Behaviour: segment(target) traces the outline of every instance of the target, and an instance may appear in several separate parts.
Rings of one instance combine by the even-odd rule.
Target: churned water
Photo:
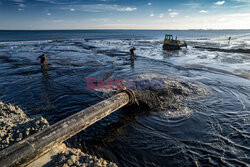
[[[116,112],[73,137],[67,141],[67,145],[81,149],[85,152],[102,157],[116,163],[120,166],[250,166],[250,35],[250,31],[222,31],[197,30],[181,31],[157,31],[87,30],[85,31],[0,31],[0,100],[18,105],[30,116],[41,115],[52,124],[102,100],[110,90],[99,90],[87,89],[87,77],[94,77],[105,80],[109,79],[142,80],[159,80],[163,89],[157,89],[147,88],[136,90],[140,103],[144,107],[127,107]],[[165,33],[171,33],[186,41],[189,46],[179,51],[162,51],[162,44]],[[39,62],[35,59],[43,53],[47,55],[48,63],[48,72],[41,72]],[[132,63],[129,59],[129,51],[130,47],[135,47],[136,58]],[[228,41],[230,35],[232,40]]]

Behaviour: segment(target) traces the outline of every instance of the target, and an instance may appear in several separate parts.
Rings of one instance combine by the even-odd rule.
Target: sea
[[[87,77],[93,77],[104,80],[111,79],[124,79],[140,77],[149,78],[166,78],[174,85],[177,80],[181,80],[181,85],[174,94],[161,96],[161,102],[168,101],[163,108],[128,107],[119,110],[67,140],[66,144],[70,147],[80,149],[84,152],[114,162],[119,166],[130,167],[139,166],[143,167],[178,166],[250,166],[250,160],[250,30],[71,30],[15,31],[1,30],[0,35],[0,101],[17,105],[30,117],[42,116],[48,120],[51,125],[65,118],[107,98],[111,90],[93,89],[88,89]],[[171,34],[187,44],[187,48],[175,51],[166,51],[162,49],[164,34]],[[36,58],[44,53],[47,57],[48,71],[41,71],[40,63]],[[184,92],[188,89],[192,90],[191,84],[204,89],[206,93],[193,93],[191,98],[186,94],[179,92]],[[129,50],[135,46],[135,60],[131,62]],[[158,104],[157,98],[151,98],[147,101]],[[139,93],[152,91],[146,88]],[[171,97],[179,97],[174,100],[170,101]],[[180,103],[182,107],[173,107]]]

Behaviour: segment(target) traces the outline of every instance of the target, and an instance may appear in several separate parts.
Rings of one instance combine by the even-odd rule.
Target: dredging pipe
[[[0,167],[20,166],[24,166],[30,163],[43,155],[55,147],[84,129],[105,117],[109,115],[118,109],[130,103],[134,103],[135,97],[134,92],[130,90],[126,90],[110,98],[100,102],[71,116],[54,124],[43,130],[5,149],[0,152]]]

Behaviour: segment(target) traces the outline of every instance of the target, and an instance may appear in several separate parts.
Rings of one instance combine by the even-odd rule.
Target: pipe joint
[[[136,97],[134,91],[130,89],[124,89],[124,93],[125,92],[129,95],[129,99],[130,99],[128,104],[131,105],[135,103]]]

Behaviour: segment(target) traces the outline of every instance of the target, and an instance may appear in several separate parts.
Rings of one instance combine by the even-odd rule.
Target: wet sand
[[[29,136],[46,128],[50,126],[47,120],[42,117],[28,118],[26,114],[18,107],[10,104],[5,104],[0,101],[0,130],[1,134],[0,143],[0,151],[26,138]],[[73,149],[69,148],[64,145],[59,153],[54,156],[53,158],[49,157],[49,159],[42,160],[46,162],[39,162],[42,164],[47,164],[47,162],[52,159],[52,161],[48,163],[50,167],[51,166],[63,167],[74,166],[107,167],[116,167],[117,165],[111,162],[109,162],[101,158],[97,158],[96,156],[92,156],[84,153],[79,149]]]

